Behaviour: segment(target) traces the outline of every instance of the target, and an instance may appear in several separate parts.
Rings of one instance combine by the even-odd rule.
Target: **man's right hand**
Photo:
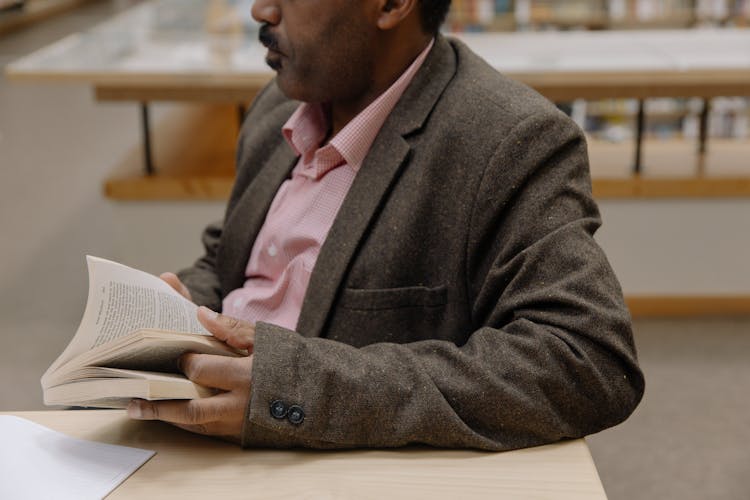
[[[181,356],[181,369],[188,378],[197,384],[218,390],[214,396],[190,400],[154,401],[132,400],[128,407],[128,417],[140,420],[161,420],[195,433],[217,436],[236,442],[240,441],[245,412],[250,398],[255,332],[254,324],[217,313],[202,305],[198,310],[198,319],[213,336],[231,346],[248,351],[248,356],[238,358],[216,355],[188,353]],[[185,287],[176,276],[161,275],[163,279],[179,292]],[[189,297],[186,288],[184,296]]]
[[[185,298],[192,302],[191,294],[188,288],[184,285],[176,274],[169,272],[160,274],[160,278],[173,288],[176,291]]]

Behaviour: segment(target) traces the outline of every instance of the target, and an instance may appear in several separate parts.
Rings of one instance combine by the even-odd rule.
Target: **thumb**
[[[254,345],[255,333],[255,325],[251,323],[229,316],[217,313],[202,305],[198,310],[198,318],[202,325],[215,337],[233,347],[240,349],[247,349],[250,354]]]
[[[160,274],[160,278],[173,288],[176,291],[185,298],[192,302],[191,294],[188,288],[184,285],[176,274],[169,272]]]

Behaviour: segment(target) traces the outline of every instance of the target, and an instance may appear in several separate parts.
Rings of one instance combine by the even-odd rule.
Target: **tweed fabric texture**
[[[250,399],[242,439],[245,446],[336,448],[401,446],[409,443],[501,450],[532,446],[596,432],[623,421],[643,396],[644,380],[637,364],[629,318],[617,280],[593,236],[601,221],[592,197],[585,140],[581,131],[550,103],[526,87],[500,75],[459,42],[441,37],[377,136],[331,228],[315,265],[295,332],[262,322],[257,325]],[[218,308],[222,297],[242,284],[247,255],[274,195],[297,159],[277,130],[296,108],[272,83],[256,100],[240,135],[237,178],[223,224],[211,225],[203,235],[207,254],[180,275],[197,299]],[[307,418],[299,425],[271,417],[268,406],[275,399],[302,406]]]

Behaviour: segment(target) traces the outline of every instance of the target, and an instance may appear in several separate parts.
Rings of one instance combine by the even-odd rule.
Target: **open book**
[[[124,408],[132,397],[152,400],[165,399],[192,399],[211,395],[212,391],[192,382],[179,373],[178,360],[181,354],[189,352],[234,356],[241,356],[245,354],[230,347],[210,335],[197,320],[197,306],[183,297],[158,277],[105,259],[87,256],[89,279],[89,293],[85,312],[76,334],[63,352],[41,378],[45,405],[68,405],[110,408]]]

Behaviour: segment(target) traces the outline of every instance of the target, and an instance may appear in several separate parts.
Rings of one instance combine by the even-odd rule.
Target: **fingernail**
[[[131,400],[128,406],[127,411],[128,416],[133,419],[148,420],[153,419],[153,411],[149,403],[145,401],[137,400]]]
[[[200,308],[203,312],[203,313],[207,318],[208,319],[213,321],[217,319],[218,317],[218,313],[212,310],[205,306],[200,306]]]
[[[136,400],[131,400],[127,407],[127,414],[129,418],[134,419],[142,419],[142,412],[139,404]]]

